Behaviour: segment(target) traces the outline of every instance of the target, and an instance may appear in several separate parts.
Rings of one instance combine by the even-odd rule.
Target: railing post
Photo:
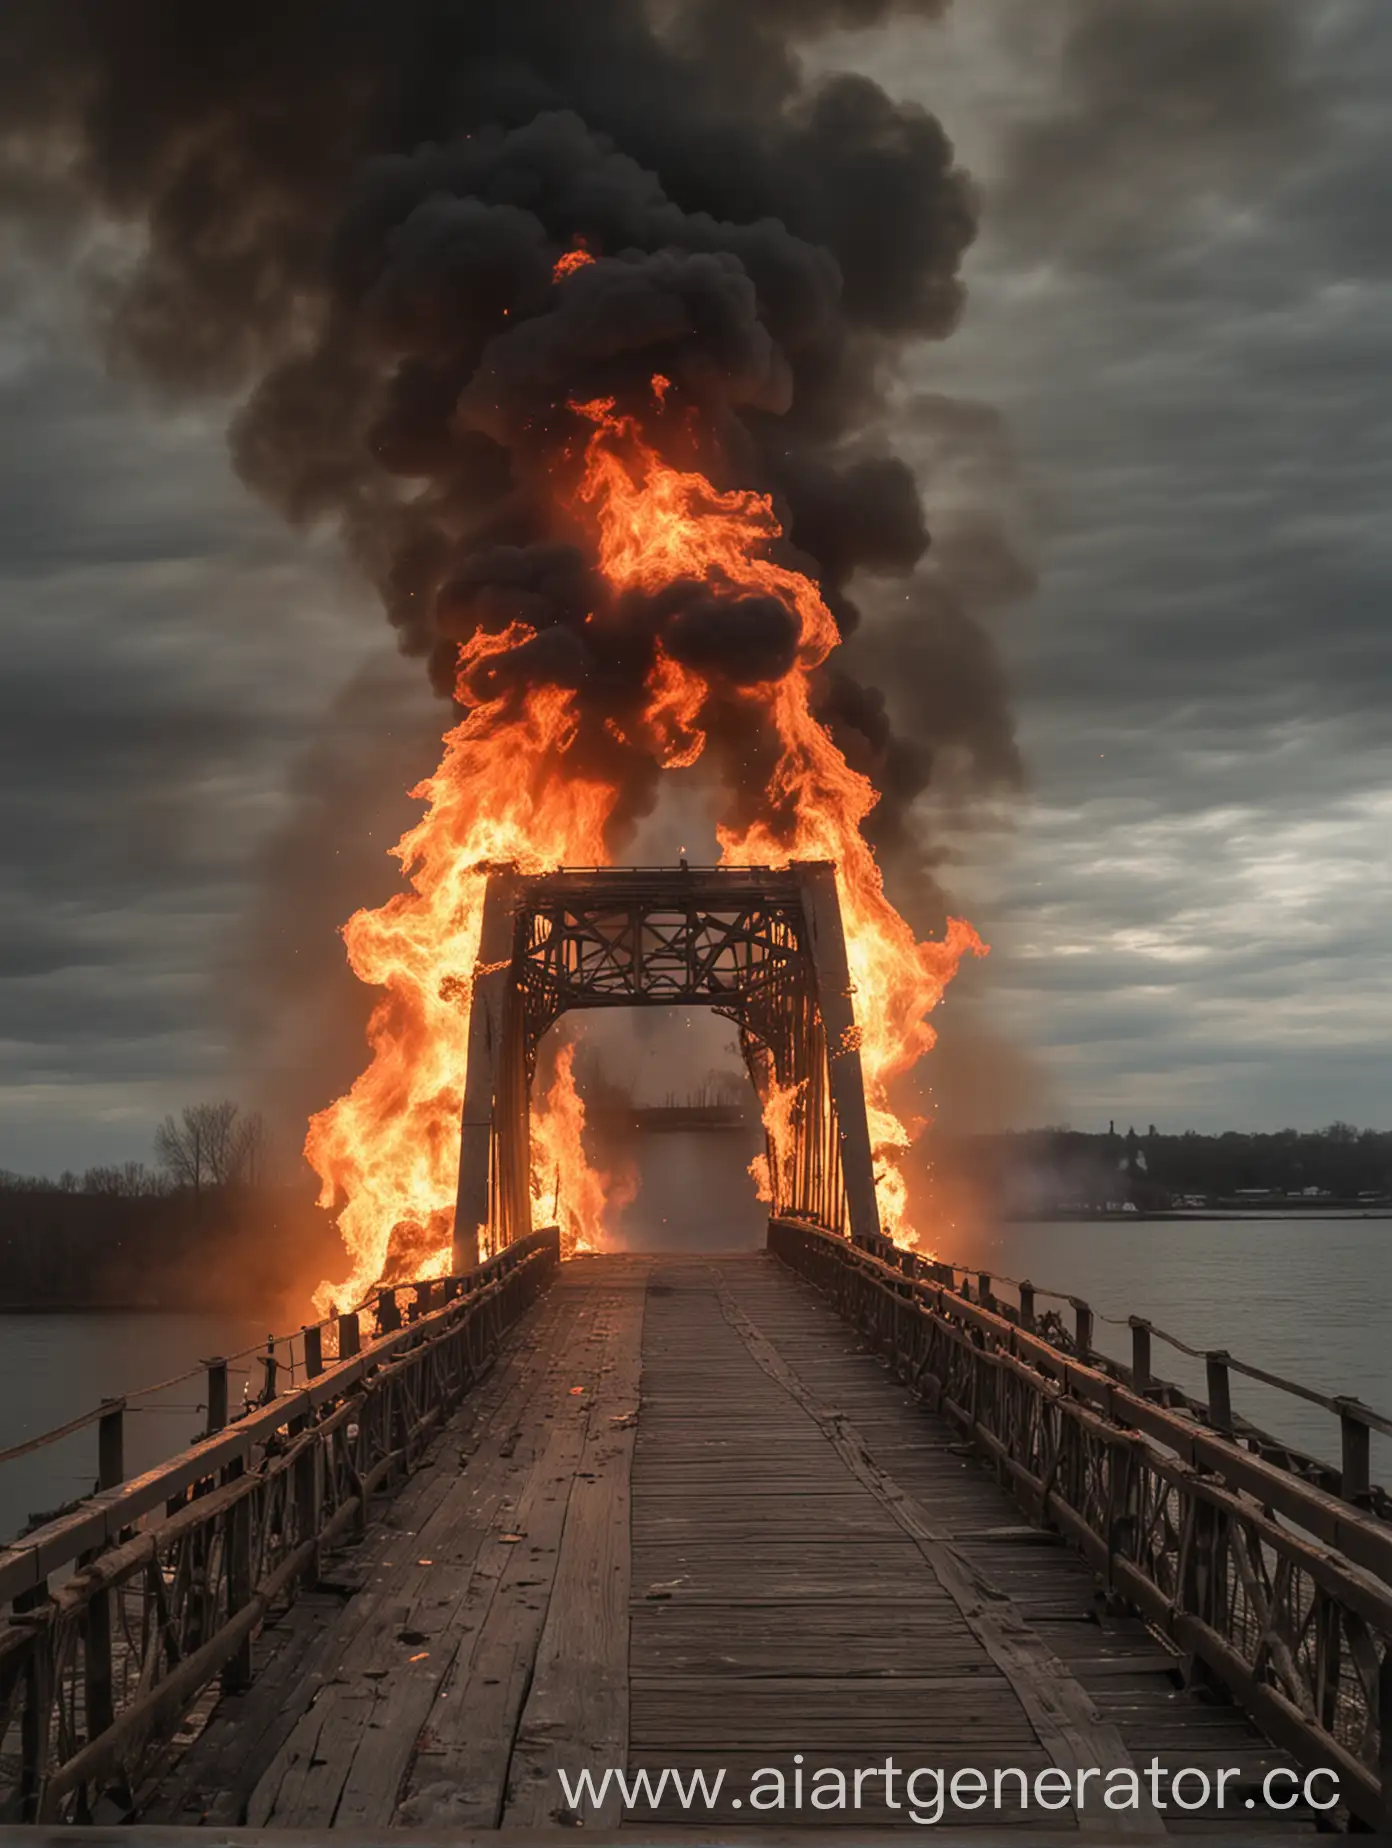
[[[207,1423],[206,1428],[208,1435],[224,1429],[228,1422],[229,1408],[229,1384],[228,1363],[225,1358],[216,1357],[206,1362]]]
[[[37,1627],[29,1646],[23,1672],[25,1690],[20,1726],[17,1820],[24,1823],[36,1823],[48,1769],[54,1698],[54,1627],[45,1625]],[[16,1594],[11,1605],[15,1613],[37,1611],[49,1596],[46,1585]]]
[[[274,1337],[268,1337],[266,1353],[261,1357],[264,1379],[262,1401],[268,1404],[277,1396],[277,1379],[278,1365],[275,1350]]]
[[[993,1311],[995,1307],[995,1301],[992,1291],[992,1279],[989,1273],[979,1271],[977,1275],[978,1299],[981,1306],[989,1311]]]
[[[98,1487],[103,1490],[116,1487],[125,1479],[124,1446],[124,1399],[104,1399],[101,1403],[112,1408],[102,1413],[98,1427]]]
[[[1383,1813],[1380,1822],[1382,1834],[1392,1835],[1392,1647],[1384,1651],[1378,1678],[1379,1726],[1378,1759]]]
[[[252,1594],[252,1496],[246,1493],[227,1512],[224,1539],[227,1614],[230,1619],[248,1603]],[[222,1669],[221,1686],[224,1692],[238,1691],[250,1685],[253,1673],[252,1640],[248,1635],[239,1645]],[[226,1479],[233,1482],[244,1474],[246,1464],[240,1459],[227,1467]]]
[[[338,1357],[340,1361],[355,1357],[360,1353],[360,1326],[359,1317],[356,1312],[349,1312],[338,1315]]]
[[[1152,1383],[1152,1369],[1151,1346],[1152,1325],[1148,1320],[1133,1315],[1129,1318],[1132,1340],[1132,1384],[1134,1392],[1143,1396],[1148,1392]]]
[[[1221,1593],[1225,1524],[1217,1509],[1208,1501],[1192,1492],[1180,1552],[1180,1608],[1214,1630],[1222,1630]],[[1184,1673],[1190,1686],[1216,1687],[1222,1684],[1202,1658],[1191,1651],[1186,1659]]]
[[[1036,1327],[1035,1288],[1031,1282],[1025,1281],[1019,1285],[1019,1311],[1020,1327],[1032,1333]]]
[[[1231,1403],[1230,1379],[1228,1370],[1229,1354],[1226,1350],[1209,1351],[1205,1358],[1208,1402],[1208,1419],[1210,1426],[1224,1435],[1233,1436],[1234,1425]]]
[[[428,1314],[434,1305],[434,1283],[430,1280],[423,1280],[415,1286],[415,1320]]]
[[[320,1473],[322,1453],[320,1444],[311,1444],[303,1450],[293,1465],[293,1472],[298,1538],[301,1542],[318,1536],[321,1512]],[[308,1382],[323,1373],[322,1325],[302,1325],[305,1375]],[[311,1587],[318,1581],[320,1566],[317,1545],[300,1580],[304,1586]],[[291,1435],[298,1435],[311,1428],[313,1413],[308,1413],[291,1421]]]
[[[101,1736],[115,1721],[111,1593],[104,1588],[89,1596],[82,1615],[84,1688],[86,1735],[89,1742]],[[125,1479],[123,1400],[103,1400],[112,1408],[101,1415],[98,1427],[98,1487],[102,1490],[114,1489]]]
[[[1085,1361],[1089,1359],[1093,1349],[1093,1312],[1089,1304],[1083,1299],[1075,1297],[1070,1299],[1075,1314],[1075,1344],[1078,1357]]]
[[[1360,1414],[1364,1409],[1356,1398],[1341,1396],[1335,1400],[1339,1408],[1341,1439],[1341,1493],[1344,1499],[1353,1502],[1366,1499],[1371,1486],[1371,1434],[1369,1426]]]
[[[377,1323],[379,1335],[395,1331],[401,1327],[401,1313],[396,1298],[395,1287],[390,1287],[379,1292],[377,1303]]]

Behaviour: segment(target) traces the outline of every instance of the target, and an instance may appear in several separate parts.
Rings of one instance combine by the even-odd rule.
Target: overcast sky
[[[923,472],[938,563],[987,615],[1009,669],[1030,788],[985,812],[936,796],[922,820],[950,849],[945,881],[994,948],[950,1008],[936,1098],[958,1117],[1214,1128],[1392,1122],[1392,747],[1386,601],[1392,573],[1389,365],[1392,347],[1392,14],[1375,0],[1304,0],[1267,68],[1224,65],[1223,45],[1198,42],[1211,6],[1167,0],[1174,58],[1079,42],[1078,6],[963,0],[945,23],[823,47],[937,111],[982,186],[986,230],[968,262],[968,314],[954,338],[915,357],[901,399],[898,440]],[[0,584],[6,648],[0,687],[0,1166],[40,1171],[146,1154],[156,1118],[189,1098],[284,1081],[274,1036],[247,1030],[249,955],[293,991],[295,968],[334,956],[333,923],[391,889],[384,849],[409,813],[401,791],[430,762],[442,715],[328,540],[287,532],[238,485],[224,456],[225,406],[160,404],[137,381],[109,376],[91,303],[63,251],[11,241],[0,274]],[[256,901],[268,857],[307,851],[306,828],[326,861],[320,901],[302,918],[267,917]],[[323,1039],[350,1044],[358,1024],[325,990]]]

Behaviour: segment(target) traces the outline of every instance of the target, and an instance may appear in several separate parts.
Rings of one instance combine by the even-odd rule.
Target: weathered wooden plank
[[[295,1605],[267,1632],[273,1650],[268,1667],[247,1689],[222,1698],[202,1734],[161,1787],[146,1813],[153,1822],[174,1821],[191,1814],[213,1823],[234,1824],[243,1820],[252,1794],[294,1728],[328,1684],[340,1676],[351,1641],[394,1595],[393,1560],[400,1561],[428,1551],[430,1522],[459,1482],[456,1462],[465,1467],[471,1490],[490,1449],[505,1449],[535,1384],[555,1361],[551,1341],[561,1309],[554,1296],[537,1304],[509,1338],[494,1373],[434,1442],[435,1462],[419,1471],[370,1526],[362,1541],[335,1559],[326,1570],[326,1581],[343,1589],[327,1608],[322,1598]]]
[[[718,1288],[722,1310],[755,1359],[824,1431],[852,1474],[881,1502],[919,1550],[992,1659],[1008,1679],[1041,1744],[1056,1765],[1072,1774],[1085,1767],[1135,1769],[1131,1755],[1118,1729],[1103,1719],[1086,1689],[989,1580],[943,1534],[873,1456],[863,1438],[847,1418],[824,1405],[749,1318],[722,1275]],[[1164,1823],[1149,1804],[1105,1819],[1081,1814],[1078,1825],[1085,1832],[1104,1827],[1111,1836],[1151,1839],[1164,1835]]]
[[[635,1264],[619,1295],[612,1323],[613,1358],[589,1403],[586,1442],[568,1505],[556,1575],[530,1687],[513,1749],[502,1827],[534,1829],[569,1818],[556,1775],[559,1768],[574,1776],[587,1769],[598,1776],[627,1761],[629,1732],[630,1474],[638,1416],[647,1265]],[[617,1796],[585,1820],[592,1827],[615,1827],[621,1817]]]
[[[543,1450],[515,1514],[518,1541],[481,1618],[472,1647],[459,1651],[402,1789],[394,1820],[403,1826],[453,1829],[496,1826],[501,1818],[512,1750],[550,1604],[568,1508],[589,1435],[590,1404],[602,1379],[619,1358],[621,1289],[603,1287],[604,1266],[586,1265],[594,1294],[583,1319],[576,1316],[576,1345],[557,1382]]]
[[[341,1629],[341,1654],[249,1797],[246,1818],[253,1826],[328,1827],[340,1819],[375,1825],[389,1820],[397,1788],[409,1764],[413,1746],[459,1643],[474,1628],[474,1613],[488,1579],[489,1555],[502,1567],[513,1555],[494,1539],[537,1461],[534,1445],[529,1449],[512,1441],[517,1419],[535,1395],[545,1393],[564,1361],[551,1351],[539,1376],[519,1386],[518,1399],[500,1408],[466,1471],[453,1474],[448,1493],[427,1522],[378,1564],[369,1592]]]

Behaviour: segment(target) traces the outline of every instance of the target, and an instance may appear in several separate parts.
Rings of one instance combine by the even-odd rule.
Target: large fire
[[[361,1299],[377,1281],[446,1274],[449,1265],[470,997],[488,863],[513,862],[525,873],[606,862],[605,828],[620,792],[575,773],[566,760],[579,723],[571,692],[547,686],[529,692],[520,710],[502,698],[476,705],[447,736],[440,769],[414,791],[426,812],[394,850],[411,884],[377,911],[356,913],[344,930],[352,967],[362,980],[386,990],[370,1022],[371,1063],[349,1092],[311,1120],[305,1153],[322,1180],[321,1204],[341,1206],[338,1223],[353,1264],[347,1280],[320,1290],[321,1302]],[[666,463],[637,419],[600,400],[570,406],[581,427],[572,509],[591,530],[601,572],[615,590],[655,592],[679,580],[705,581],[722,591],[777,598],[797,618],[797,660],[781,678],[730,694],[757,706],[779,743],[766,820],[718,830],[723,863],[779,867],[798,859],[835,862],[853,988],[882,1224],[900,1243],[915,1243],[901,1161],[912,1134],[890,1103],[890,1087],[935,1041],[929,1017],[964,952],[984,953],[970,925],[951,919],[944,940],[920,942],[891,904],[860,826],[878,798],[870,780],[852,768],[813,711],[811,677],[839,640],[835,622],[814,582],[767,555],[782,533],[769,496],[751,491],[719,492],[705,476]],[[600,1245],[608,1178],[591,1171],[583,1149],[584,1114],[565,1047],[543,1100],[532,1103],[534,1223],[560,1222],[567,1252]],[[660,649],[646,686],[645,743],[664,768],[694,764],[706,746],[700,719],[711,690],[704,677]],[[480,633],[460,649],[460,677],[531,638],[524,625]],[[775,1170],[791,1133],[792,1097],[778,1093],[765,1104]],[[653,405],[661,413],[670,382],[654,378]]]

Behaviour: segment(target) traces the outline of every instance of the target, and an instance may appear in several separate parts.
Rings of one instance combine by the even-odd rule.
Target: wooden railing
[[[223,1688],[245,1687],[252,1675],[254,1638],[265,1617],[317,1577],[321,1554],[365,1524],[371,1497],[410,1473],[432,1433],[488,1369],[502,1334],[551,1281],[560,1257],[555,1230],[523,1238],[468,1276],[403,1287],[413,1298],[404,1317],[398,1289],[381,1291],[369,1339],[357,1312],[336,1319],[337,1358],[325,1361],[321,1331],[308,1331],[303,1383],[280,1393],[270,1359],[262,1398],[228,1423],[225,1362],[208,1372],[208,1434],[187,1450],[131,1481],[120,1481],[120,1401],[100,1412],[102,1485],[98,1493],[0,1551],[0,1822],[84,1821],[129,1815],[135,1795],[191,1705],[220,1676]]]
[[[878,1254],[907,1274],[944,1285],[965,1299],[990,1308],[1140,1390],[1152,1401],[1188,1412],[1241,1441],[1245,1447],[1327,1491],[1392,1520],[1392,1495],[1372,1478],[1372,1437],[1392,1438],[1392,1419],[1353,1396],[1323,1392],[1222,1350],[1198,1348],[1143,1316],[1118,1317],[1102,1314],[1079,1295],[937,1259],[928,1260],[889,1247]],[[1259,1383],[1273,1406],[1283,1397],[1319,1408],[1335,1421],[1324,1455],[1313,1454],[1244,1415],[1235,1402],[1234,1379]],[[1200,1397],[1154,1371],[1156,1346],[1166,1347],[1202,1364],[1206,1396]],[[1122,1364],[1095,1345],[1099,1323],[1126,1330],[1131,1364]],[[1015,1293],[1015,1304],[1001,1293],[1001,1285]],[[1059,1308],[1042,1307],[1050,1298]]]
[[[1134,1381],[1115,1362],[1105,1369],[1087,1350],[1069,1351],[1021,1322],[932,1279],[930,1266],[906,1253],[887,1261],[800,1221],[774,1220],[769,1227],[769,1249],[823,1291],[923,1399],[953,1420],[1035,1518],[1056,1528],[1088,1558],[1108,1591],[1134,1609],[1177,1647],[1191,1678],[1221,1691],[1246,1710],[1267,1735],[1304,1764],[1335,1769],[1348,1810],[1368,1828],[1392,1831],[1392,1526],[1370,1508],[1332,1493],[1230,1435],[1222,1405],[1206,1423],[1197,1404],[1167,1405],[1149,1380]]]

